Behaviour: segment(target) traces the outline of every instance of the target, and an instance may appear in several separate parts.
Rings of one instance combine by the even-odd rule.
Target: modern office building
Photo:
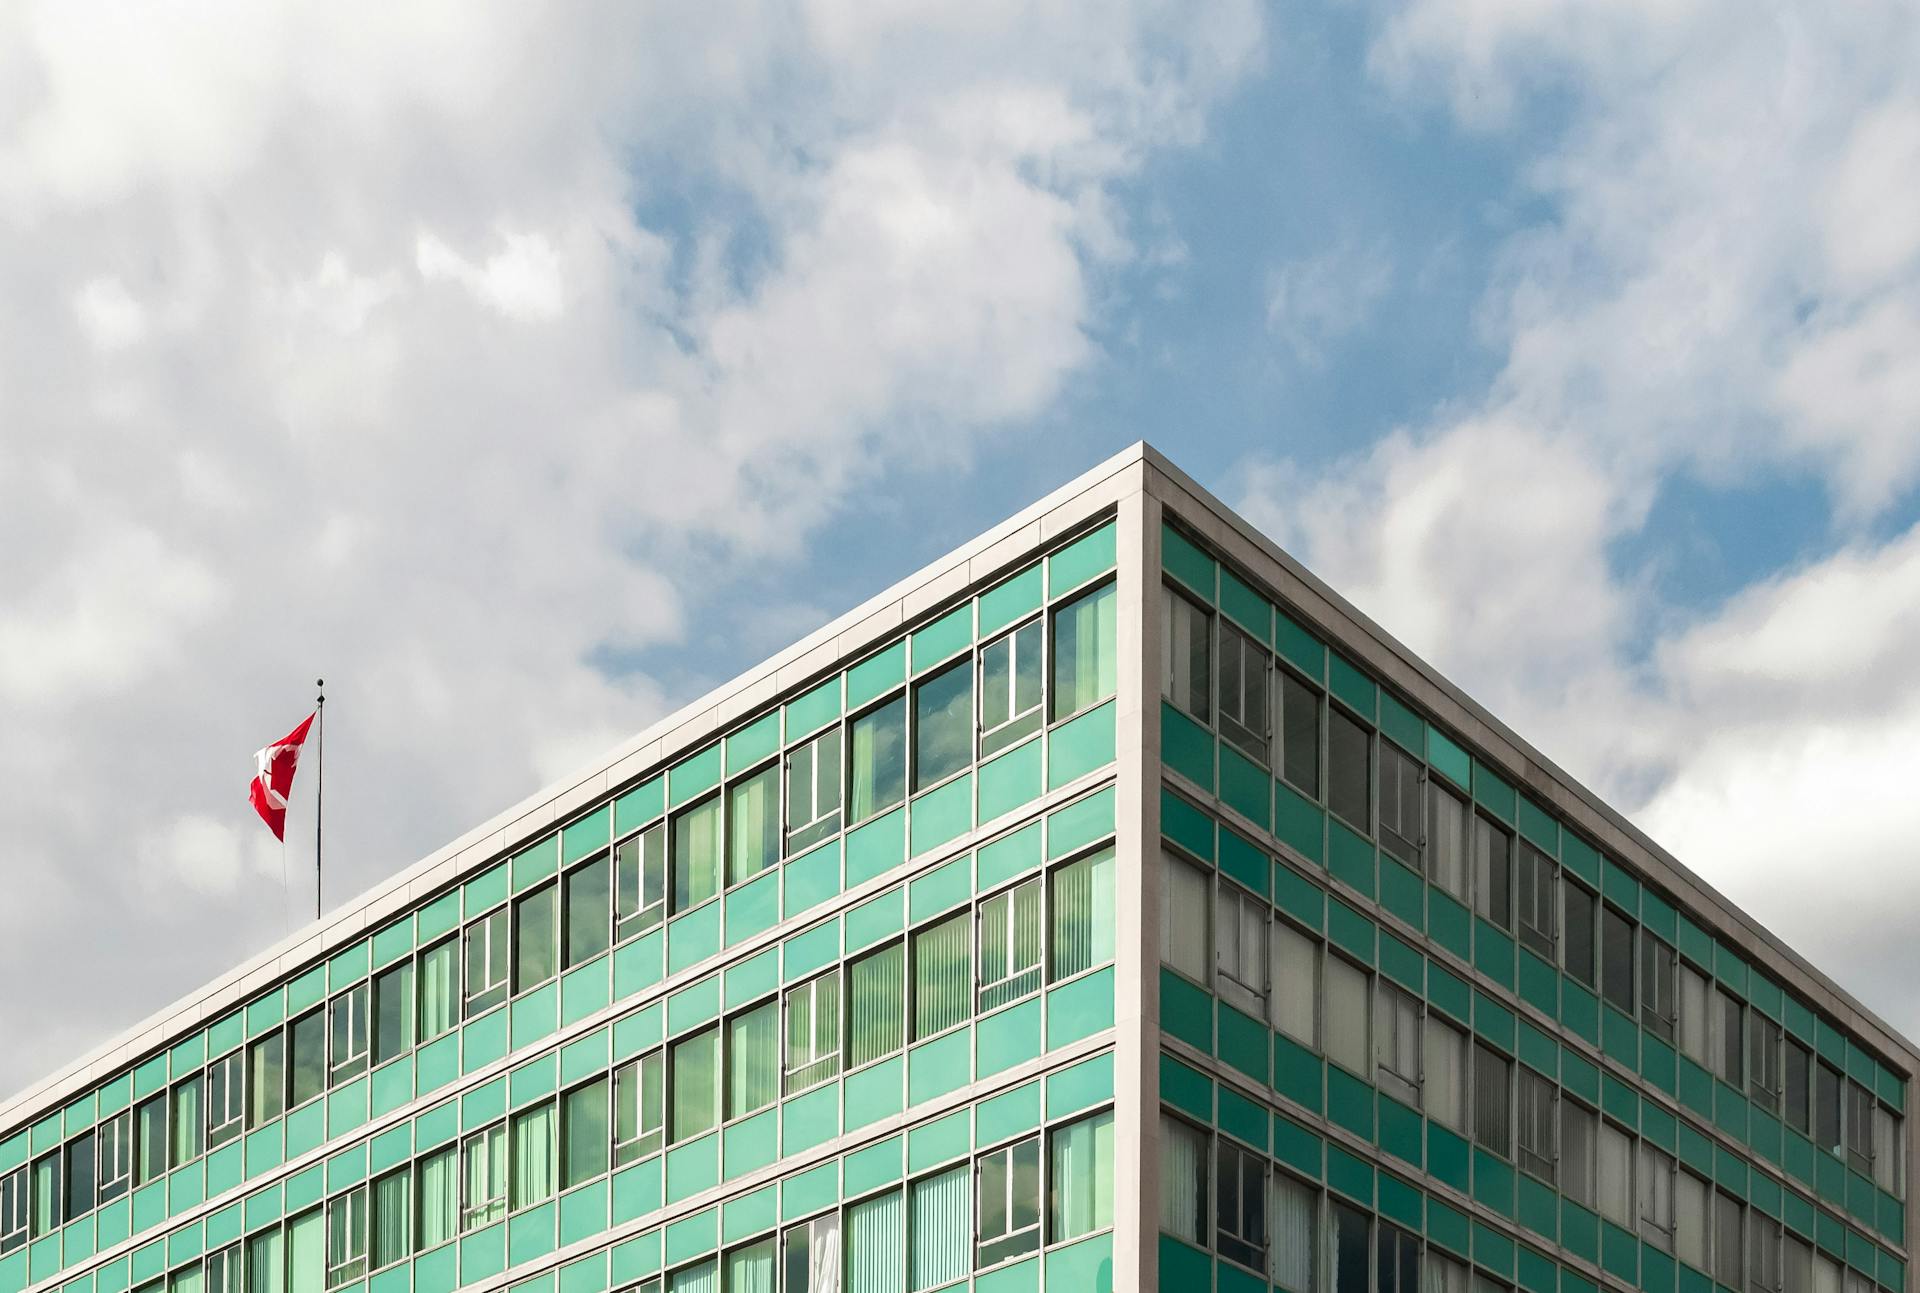
[[[0,1109],[0,1293],[449,1293],[457,1287],[535,1293],[902,1293],[919,1290],[1223,1293],[1600,1293],[1906,1293],[1909,1149],[1902,1123],[1915,1049],[1152,451],[1137,446],[635,739],[580,776],[532,797]]]

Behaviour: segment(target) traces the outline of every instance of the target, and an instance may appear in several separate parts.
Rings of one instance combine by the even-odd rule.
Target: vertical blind
[[[914,1037],[925,1038],[969,1019],[972,993],[971,915],[965,911],[914,936]]]
[[[980,1008],[983,1013],[1027,995],[1039,988],[1042,937],[1040,881],[1036,878],[990,898],[980,908]]]
[[[770,1238],[730,1252],[726,1258],[725,1293],[775,1293],[775,1270],[774,1241]]]
[[[720,844],[721,800],[716,795],[704,802],[677,815],[672,821],[673,884],[672,905],[675,911],[683,910],[714,896],[720,889]]]
[[[316,1208],[291,1221],[288,1231],[287,1293],[320,1293],[325,1283],[325,1252],[322,1213]]]
[[[457,1229],[457,1195],[453,1151],[449,1149],[422,1159],[418,1165],[418,1190],[419,1248],[424,1251],[452,1239]]]
[[[1209,969],[1206,959],[1208,918],[1207,878],[1196,869],[1173,855],[1162,853],[1161,949],[1163,962],[1196,981],[1207,982]]]
[[[786,1087],[789,1093],[803,1089],[836,1073],[839,1065],[840,1031],[840,982],[838,972],[834,971],[816,978],[790,991],[787,998],[787,1054],[788,1076]]]
[[[948,1171],[915,1183],[912,1188],[911,1241],[911,1288],[925,1291],[965,1277],[968,1273],[972,1230],[970,1172],[965,1163]]]
[[[901,1193],[894,1190],[854,1205],[847,1210],[846,1253],[846,1293],[904,1293],[904,1249],[905,1231]]]
[[[511,1200],[516,1208],[545,1199],[554,1192],[556,1174],[556,1132],[553,1104],[546,1103],[516,1116],[513,1123],[514,1138]]]
[[[855,1067],[898,1050],[903,1043],[904,1011],[904,945],[897,942],[854,963],[850,967],[850,1016],[849,1065]]]
[[[1056,1241],[1086,1234],[1112,1225],[1114,1160],[1112,1111],[1054,1129],[1050,1141],[1050,1240]]]
[[[673,1046],[671,1084],[673,1114],[670,1138],[676,1141],[701,1134],[711,1129],[717,1122],[719,1069],[718,1064],[718,1031],[717,1027],[678,1042]]]
[[[1161,1228],[1174,1237],[1196,1244],[1202,1243],[1201,1227],[1206,1208],[1207,1144],[1206,1135],[1183,1122],[1163,1114],[1161,1121],[1162,1195]]]
[[[1114,959],[1114,852],[1110,846],[1074,862],[1054,873],[1052,917],[1052,978],[1057,981]]]
[[[779,857],[778,834],[778,769],[776,765],[729,789],[728,856],[728,879],[731,884],[747,879],[773,864]]]
[[[771,1104],[779,1095],[779,1024],[777,1003],[770,1002],[729,1021],[729,1116],[738,1116]]]
[[[1115,688],[1115,631],[1117,607],[1114,585],[1110,583],[1072,601],[1055,612],[1054,656],[1054,717],[1064,717],[1112,694]]]

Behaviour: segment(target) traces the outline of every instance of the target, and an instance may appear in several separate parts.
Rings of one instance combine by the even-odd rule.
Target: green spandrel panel
[[[786,705],[785,712],[786,740],[790,743],[812,734],[841,715],[842,709],[842,677],[837,674]]]
[[[624,835],[660,817],[665,811],[665,777],[656,776],[623,794],[614,803],[614,829],[617,835]]]
[[[971,645],[974,639],[974,606],[969,602],[912,634],[910,640],[911,668],[916,677],[930,668],[951,658]]]
[[[1050,598],[1057,598],[1115,566],[1117,530],[1115,523],[1110,522],[1048,557],[1048,594]]]
[[[1264,644],[1272,644],[1274,607],[1261,595],[1241,580],[1231,570],[1221,569],[1219,590],[1220,610]]]
[[[853,666],[846,674],[846,704],[849,709],[857,709],[904,681],[906,670],[906,642],[902,640]]]
[[[782,945],[784,981],[790,982],[809,976],[840,958],[840,920],[836,918],[785,940]]]
[[[463,887],[463,900],[466,917],[471,918],[506,900],[508,888],[508,866],[504,862],[467,882]]]
[[[1336,652],[1331,656],[1329,683],[1330,692],[1371,724],[1376,718],[1376,702],[1378,689],[1370,677],[1359,667]]]
[[[1429,727],[1427,731],[1427,760],[1432,767],[1462,788],[1470,788],[1472,773],[1472,760],[1466,751],[1437,729]]]
[[[717,742],[671,766],[667,775],[669,808],[677,808],[718,785],[721,774],[722,747]]]
[[[1162,526],[1162,562],[1164,569],[1192,591],[1198,594],[1211,604],[1216,598],[1216,565],[1212,558],[1182,534],[1170,526]]]
[[[1043,598],[1043,576],[1041,567],[1036,563],[982,594],[978,600],[978,633],[984,639],[1038,609]]]
[[[561,865],[568,865],[608,847],[611,836],[612,805],[607,804],[565,827],[561,834]]]
[[[374,968],[383,968],[414,950],[415,927],[413,919],[403,916],[375,933],[372,942],[372,955]],[[249,1032],[253,1032],[251,1014],[249,1020]]]

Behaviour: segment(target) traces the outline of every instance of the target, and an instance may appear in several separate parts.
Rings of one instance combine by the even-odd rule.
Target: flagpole
[[[318,725],[317,740],[316,825],[315,831],[316,881],[316,922],[321,918],[323,886],[322,875],[322,850],[324,778],[324,708],[325,698],[323,689],[317,697],[316,712]],[[324,679],[316,679],[316,688],[324,688]]]

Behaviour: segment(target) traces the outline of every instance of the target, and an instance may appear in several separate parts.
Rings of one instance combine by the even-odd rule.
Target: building
[[[1916,1050],[1145,446],[1137,446],[652,729],[576,779],[541,792],[0,1109],[0,1293],[446,1293],[460,1287],[532,1293],[861,1293],[913,1289],[1341,1293],[1599,1293],[1905,1293],[1909,1146],[1902,1121]]]

